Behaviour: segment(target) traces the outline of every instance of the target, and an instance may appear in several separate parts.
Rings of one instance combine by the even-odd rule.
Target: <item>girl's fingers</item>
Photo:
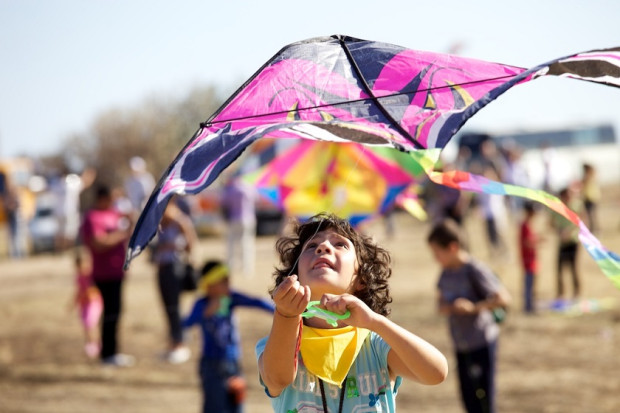
[[[333,303],[335,299],[337,296],[330,294],[325,294],[321,297],[320,301],[320,305],[326,309],[330,311],[333,311]]]
[[[275,290],[272,295],[274,300],[283,298],[293,290],[292,293],[294,294],[296,289],[295,288],[295,283],[299,284],[297,280],[297,275],[292,275],[285,278]]]
[[[340,314],[344,314],[347,310],[347,304],[351,301],[347,298],[352,296],[346,295],[340,295],[324,294],[321,299],[321,306],[330,311]]]
[[[310,296],[309,291],[310,291],[308,286],[299,285],[299,287],[296,292],[294,296],[292,296],[291,302],[293,306],[297,309],[303,311],[307,305]]]
[[[342,321],[345,324],[358,327],[369,328],[372,322],[374,312],[358,298],[350,294],[336,295],[325,294],[321,299],[321,306],[328,310],[338,314],[344,314],[347,310],[350,311],[350,316],[346,319]]]
[[[306,286],[301,286],[298,297],[299,301],[297,303],[297,308],[302,312],[307,308],[308,304],[310,301],[311,295],[311,291],[309,286],[305,285]]]
[[[304,311],[310,299],[310,290],[309,286],[302,286],[297,279],[297,275],[293,275],[286,278],[277,288],[273,295],[273,299],[277,306],[288,309],[291,312],[295,312],[300,313]]]

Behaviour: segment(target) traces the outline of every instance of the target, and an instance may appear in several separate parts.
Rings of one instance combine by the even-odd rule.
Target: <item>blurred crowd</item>
[[[124,266],[127,244],[139,215],[155,186],[155,181],[142,157],[132,157],[129,161],[129,171],[121,186],[112,187],[98,180],[95,169],[85,168],[79,173],[53,174],[42,179],[36,192],[35,211],[28,225],[24,225],[23,194],[5,171],[0,174],[0,197],[8,226],[8,256],[14,259],[23,258],[27,252],[25,239],[29,238],[34,251],[70,252],[74,257],[74,292],[70,305],[77,310],[84,335],[84,353],[105,367],[129,367],[135,364],[135,356],[121,352],[122,344],[118,333],[124,312],[123,297],[126,274]],[[273,313],[273,303],[262,298],[251,296],[229,289],[228,278],[232,275],[253,276],[255,263],[256,205],[256,190],[235,173],[222,176],[223,185],[217,196],[217,212],[226,223],[228,252],[225,259],[211,259],[201,262],[195,251],[198,238],[190,198],[174,196],[165,209],[156,235],[145,254],[153,266],[161,306],[165,319],[165,337],[162,341],[161,361],[173,364],[186,363],[191,357],[190,348],[185,344],[187,331],[194,326],[199,326],[203,337],[203,353],[200,359],[200,377],[205,398],[204,411],[240,411],[246,387],[240,368],[239,334],[233,317],[235,307],[251,307]],[[181,294],[186,291],[198,292],[194,306],[190,314],[181,314]],[[40,226],[45,219],[52,224],[43,230]],[[31,229],[27,235],[21,232],[27,228]]]
[[[581,216],[585,224],[594,232],[598,229],[596,209],[601,197],[601,190],[597,178],[596,168],[588,163],[583,163],[580,179],[558,185],[566,171],[553,166],[555,153],[553,148],[546,146],[540,149],[540,166],[544,172],[542,183],[535,183],[530,175],[531,166],[522,159],[523,149],[514,142],[508,141],[503,145],[499,145],[489,135],[477,135],[476,138],[460,145],[456,157],[450,161],[444,161],[439,168],[444,171],[457,170],[466,171],[501,183],[535,189],[541,189],[557,197],[567,191],[571,196],[571,208]],[[505,247],[502,237],[502,232],[512,220],[517,220],[522,216],[523,198],[465,192],[426,181],[421,191],[426,210],[431,220],[435,222],[447,217],[462,223],[466,214],[476,211],[480,212],[486,224],[486,233],[490,248],[495,252],[501,252]]]
[[[75,305],[78,309],[85,336],[84,350],[87,356],[109,366],[126,367],[134,364],[134,357],[121,352],[117,332],[122,312],[122,293],[125,275],[124,265],[127,242],[139,215],[156,184],[144,159],[136,156],[130,159],[122,185],[113,187],[99,183],[95,169],[83,168],[79,173],[67,171],[41,176],[33,191],[36,195],[32,214],[28,213],[23,190],[5,170],[0,170],[0,206],[6,227],[8,256],[17,260],[31,251],[75,251]],[[149,247],[148,255],[153,266],[166,323],[166,342],[162,344],[164,361],[174,364],[189,361],[191,354],[185,343],[185,331],[198,324],[203,334],[203,351],[199,367],[205,400],[204,411],[212,411],[214,400],[239,408],[246,393],[239,365],[239,338],[232,320],[233,307],[246,306],[273,312],[273,303],[232,290],[228,286],[228,277],[240,275],[252,277],[255,264],[255,238],[257,231],[257,190],[243,181],[240,173],[224,174],[215,204],[227,230],[227,257],[202,263],[195,253],[198,236],[196,229],[199,223],[187,198],[173,197],[164,212],[157,235]],[[470,214],[479,213],[484,226],[488,258],[509,259],[508,226],[519,227],[519,257],[523,272],[523,310],[527,313],[536,313],[536,279],[539,273],[537,254],[539,244],[545,238],[532,223],[538,209],[532,203],[520,198],[465,192],[426,181],[419,188],[430,223],[437,227],[448,220],[458,226],[443,234],[436,233],[428,239],[436,258],[452,248],[456,258],[465,252],[467,242],[449,234],[459,232]],[[456,157],[450,162],[444,160],[438,168],[444,171],[456,170],[467,171],[494,181],[525,187],[533,186],[521,156],[522,150],[516,144],[497,145],[492,138],[482,135],[473,143],[460,145]],[[556,196],[582,219],[593,233],[598,231],[597,206],[602,196],[594,166],[584,162],[580,179],[560,188],[553,186],[554,176],[563,172],[552,167],[554,154],[552,148],[542,148],[541,157],[544,173],[542,189]],[[577,262],[579,244],[577,227],[558,214],[550,213],[547,225],[557,240],[557,303],[579,300],[582,289]],[[200,292],[190,314],[184,318],[180,310],[180,295],[187,290]],[[398,230],[392,223],[391,211],[386,220],[388,236]],[[572,297],[568,298],[564,274],[567,268],[570,276]],[[495,277],[490,269],[483,269],[489,280]],[[498,300],[499,308],[510,300]],[[220,394],[226,394],[225,401],[217,399]],[[492,364],[484,370],[494,370]]]
[[[557,245],[555,268],[544,271],[552,273],[556,280],[556,296],[553,305],[561,307],[572,303],[579,298],[582,290],[581,279],[577,262],[579,247],[579,229],[563,216],[545,208],[545,214],[538,214],[541,205],[523,198],[482,193],[466,192],[427,181],[422,185],[421,194],[430,220],[435,223],[450,219],[462,226],[470,214],[477,214],[484,226],[483,230],[487,241],[487,259],[501,265],[519,260],[524,273],[523,292],[524,311],[535,313],[535,280],[539,271],[537,253],[540,243],[552,238]],[[532,182],[528,173],[528,165],[522,159],[522,149],[512,141],[500,146],[488,135],[478,135],[460,146],[456,156],[452,162],[445,162],[439,167],[444,171],[458,170],[470,172],[493,181],[534,189],[541,189],[556,197],[578,216],[594,234],[600,229],[597,217],[597,207],[601,198],[601,188],[598,181],[596,168],[588,163],[583,163],[581,177],[563,186],[554,185],[566,171],[553,167],[554,150],[546,145],[540,149],[540,160],[544,174],[541,186],[537,188]],[[517,229],[518,251],[510,251],[508,239],[511,227]],[[565,287],[565,273],[569,274],[572,287],[571,291]]]
[[[94,169],[86,167],[75,173],[64,165],[61,170],[50,170],[36,171],[29,161],[24,160],[16,166],[7,163],[0,167],[0,220],[6,229],[7,242],[1,241],[0,245],[6,245],[6,255],[12,258],[24,257],[30,253],[47,252],[60,252],[76,245],[82,214],[88,202],[92,201],[93,193],[88,194],[86,190],[92,187],[97,177],[97,173]],[[146,163],[141,157],[132,157],[129,163],[130,172],[121,186],[112,188],[115,207],[134,221],[155,184],[154,178],[146,168]]]

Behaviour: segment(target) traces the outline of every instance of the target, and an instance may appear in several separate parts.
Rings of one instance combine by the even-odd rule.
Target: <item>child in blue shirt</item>
[[[242,409],[242,404],[245,394],[245,383],[241,374],[239,336],[236,323],[233,314],[235,308],[241,306],[258,308],[272,313],[274,309],[273,304],[266,300],[245,295],[229,288],[229,269],[219,261],[207,261],[202,270],[198,290],[206,295],[196,301],[190,314],[184,321],[183,326],[187,328],[196,325],[200,325],[203,339],[203,348],[200,363],[200,375],[204,397],[203,404],[203,412],[241,413]]]
[[[281,238],[276,245],[282,265],[275,273],[276,278],[272,296],[276,305],[270,335],[258,342],[256,349],[261,380],[276,412],[343,412],[362,411],[395,412],[395,396],[403,376],[425,385],[443,382],[447,374],[447,362],[444,356],[432,345],[388,319],[390,298],[388,282],[391,272],[389,254],[370,238],[357,233],[348,222],[334,215],[319,214],[296,228],[293,236]],[[349,311],[350,317],[338,321],[335,326],[318,317],[308,318],[301,317],[311,301],[320,301],[319,308],[341,315]]]

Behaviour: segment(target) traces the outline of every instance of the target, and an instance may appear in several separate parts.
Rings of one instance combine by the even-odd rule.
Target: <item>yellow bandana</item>
[[[341,328],[327,329],[312,328],[304,325],[300,347],[303,363],[310,372],[328,383],[334,384],[340,387],[358,354],[364,341],[369,333],[366,329],[349,326]]]

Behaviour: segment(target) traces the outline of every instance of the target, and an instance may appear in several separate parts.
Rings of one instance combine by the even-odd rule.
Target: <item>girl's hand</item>
[[[285,317],[289,317],[290,318],[298,316],[304,312],[310,300],[311,292],[309,286],[302,286],[297,279],[297,275],[291,275],[284,280],[274,291],[272,295],[276,308],[276,312]]]
[[[350,317],[341,321],[341,322],[351,326],[369,329],[372,330],[372,325],[378,316],[375,312],[370,309],[365,303],[358,298],[350,294],[335,295],[331,294],[324,294],[320,301],[322,307],[337,314],[344,314],[347,310],[351,313]]]

